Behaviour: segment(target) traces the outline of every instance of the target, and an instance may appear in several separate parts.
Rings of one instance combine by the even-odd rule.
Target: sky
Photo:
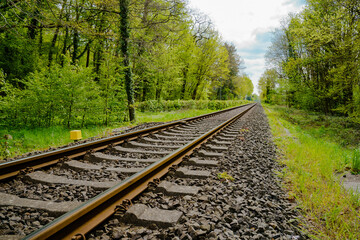
[[[257,87],[259,79],[266,68],[265,63],[265,54],[271,43],[272,33],[276,27],[280,27],[280,21],[292,12],[300,12],[305,4],[305,0],[189,0],[189,6],[209,16],[218,31],[225,41],[234,43],[237,48],[239,55],[244,59],[246,68],[244,71],[250,78],[254,85],[254,93],[259,94]]]

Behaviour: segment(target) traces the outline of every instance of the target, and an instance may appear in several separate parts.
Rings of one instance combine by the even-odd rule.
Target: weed
[[[227,180],[234,181],[234,178],[227,173],[228,172],[224,172],[222,173],[218,173],[217,175],[218,179],[223,180]]]
[[[240,132],[249,132],[249,129],[247,128],[242,128],[244,129],[240,129]]]
[[[352,158],[352,165],[351,172],[354,174],[359,174],[360,172],[360,149],[355,149],[357,150],[354,150]]]
[[[360,207],[359,194],[354,192],[347,192],[339,183],[337,178],[334,173],[343,171],[352,166],[353,171],[358,171],[360,167],[360,150],[355,151],[341,147],[339,139],[349,139],[349,136],[339,134],[344,130],[341,124],[336,125],[332,124],[332,128],[328,128],[327,124],[317,122],[327,118],[323,117],[317,118],[315,114],[310,114],[296,110],[292,111],[286,111],[278,107],[271,107],[271,112],[267,111],[268,116],[275,142],[282,154],[283,158],[280,162],[286,165],[283,178],[289,192],[287,197],[291,201],[297,201],[306,219],[309,219],[313,226],[307,226],[311,231],[311,237],[315,239],[360,239],[360,230],[359,207]],[[284,125],[298,141],[283,135],[284,129]],[[294,122],[298,123],[297,127]],[[280,120],[283,124],[279,124]],[[316,127],[312,124],[316,123]],[[302,223],[306,226],[306,222]]]

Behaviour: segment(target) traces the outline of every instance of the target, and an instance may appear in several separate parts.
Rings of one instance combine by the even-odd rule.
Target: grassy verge
[[[55,127],[28,129],[16,129],[0,130],[0,159],[11,157],[33,151],[48,149],[50,147],[55,147],[65,145],[71,142],[69,138],[69,129],[61,126],[57,126]],[[130,126],[148,122],[162,122],[191,117],[216,111],[214,110],[204,109],[206,110],[180,110],[176,111],[155,113],[151,112],[137,112],[137,123],[124,123],[106,127],[107,126],[94,126],[81,129],[83,138],[108,136],[111,132],[111,129],[116,128]],[[5,139],[4,135],[11,135],[10,139]]]
[[[300,111],[295,113],[289,113],[287,109],[283,108],[265,105],[264,107],[269,120],[274,139],[281,153],[281,162],[287,166],[281,174],[285,181],[289,194],[290,199],[296,200],[305,217],[304,226],[309,230],[313,239],[360,239],[360,199],[359,194],[345,191],[339,183],[338,174],[352,166],[350,159],[356,157],[356,152],[353,148],[358,147],[356,144],[352,143],[351,147],[344,148],[344,142],[348,141],[348,136],[341,137],[341,133],[331,135],[331,132],[335,131],[340,132],[345,129],[339,127],[336,129],[335,124],[324,125],[324,116],[317,116],[314,114],[313,118],[318,118],[317,125],[311,124],[309,117],[304,117],[305,113]],[[345,131],[352,131],[353,127],[350,128]]]

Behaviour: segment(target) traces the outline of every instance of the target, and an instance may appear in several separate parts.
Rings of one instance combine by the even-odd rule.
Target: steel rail
[[[168,128],[174,127],[189,122],[213,116],[231,110],[249,105],[248,104],[243,105],[215,112],[173,122],[132,132],[106,138],[60,149],[16,160],[3,163],[0,164],[0,181],[16,176],[22,173],[30,172],[34,170],[56,164],[65,158],[69,159],[85,155],[90,150],[96,151],[107,148],[110,145],[117,145],[127,140],[131,140],[136,138],[141,135],[145,136],[152,133]]]
[[[171,167],[178,165],[185,156],[189,156],[193,151],[208,140],[218,132],[238,119],[256,105],[256,103],[251,106],[222,124],[216,127],[174,152],[152,164],[143,170],[126,179],[115,186],[95,197],[71,211],[56,219],[42,228],[25,237],[26,240],[62,239],[85,240],[85,235],[116,212],[117,207],[123,203],[128,202],[145,190],[154,179],[159,179],[167,173]]]

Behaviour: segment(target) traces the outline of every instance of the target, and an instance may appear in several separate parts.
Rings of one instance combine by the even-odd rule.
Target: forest
[[[285,105],[306,110],[321,112],[326,114],[347,116],[353,121],[360,123],[360,5],[358,0],[307,0],[307,5],[299,14],[291,14],[281,22],[281,27],[274,31],[271,45],[266,54],[267,70],[263,73],[259,83],[259,88],[261,92],[261,98],[264,102]]]
[[[244,72],[244,63],[233,43],[223,41],[208,16],[190,8],[186,0],[4,0],[0,4],[0,127],[23,128],[59,126],[76,127],[94,124],[109,124],[116,122],[135,120],[135,109],[141,102],[152,101],[178,101],[251,99],[253,88],[251,80]]]

